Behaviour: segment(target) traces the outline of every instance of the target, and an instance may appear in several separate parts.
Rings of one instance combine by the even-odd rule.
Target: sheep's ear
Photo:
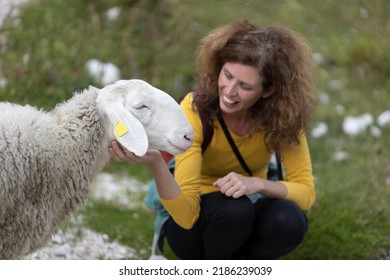
[[[146,132],[142,124],[129,112],[122,105],[118,104],[111,104],[107,110],[107,114],[113,126],[114,130],[114,135],[117,140],[124,148],[138,156],[143,156],[147,152],[148,146],[148,140]]]

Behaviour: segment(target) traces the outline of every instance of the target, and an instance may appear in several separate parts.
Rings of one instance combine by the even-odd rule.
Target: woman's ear
[[[262,94],[262,98],[267,98],[271,96],[271,94],[272,96],[274,92],[274,88],[273,86],[269,86],[265,88]]]

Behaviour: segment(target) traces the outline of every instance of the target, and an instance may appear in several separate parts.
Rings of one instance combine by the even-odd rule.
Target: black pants
[[[254,204],[245,196],[238,199],[227,197],[219,192],[202,195],[200,217],[190,230],[183,229],[171,218],[164,224],[164,233],[173,252],[181,259],[277,259],[295,249],[302,241],[307,230],[307,219],[303,212],[292,202],[286,200],[265,198],[261,198]]]

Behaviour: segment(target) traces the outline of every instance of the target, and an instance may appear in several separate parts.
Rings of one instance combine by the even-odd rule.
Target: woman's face
[[[261,98],[270,96],[271,94],[262,90],[262,78],[254,67],[238,63],[226,62],[223,66],[220,72],[218,81],[219,93],[219,101],[222,112],[227,113],[241,113],[245,112]]]

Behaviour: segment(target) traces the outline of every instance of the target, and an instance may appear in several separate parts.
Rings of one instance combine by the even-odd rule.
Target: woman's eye
[[[231,73],[225,72],[225,76],[228,80],[232,79],[232,76],[229,74]]]
[[[245,84],[241,84],[241,88],[246,91],[250,91],[252,88],[249,86]]]

